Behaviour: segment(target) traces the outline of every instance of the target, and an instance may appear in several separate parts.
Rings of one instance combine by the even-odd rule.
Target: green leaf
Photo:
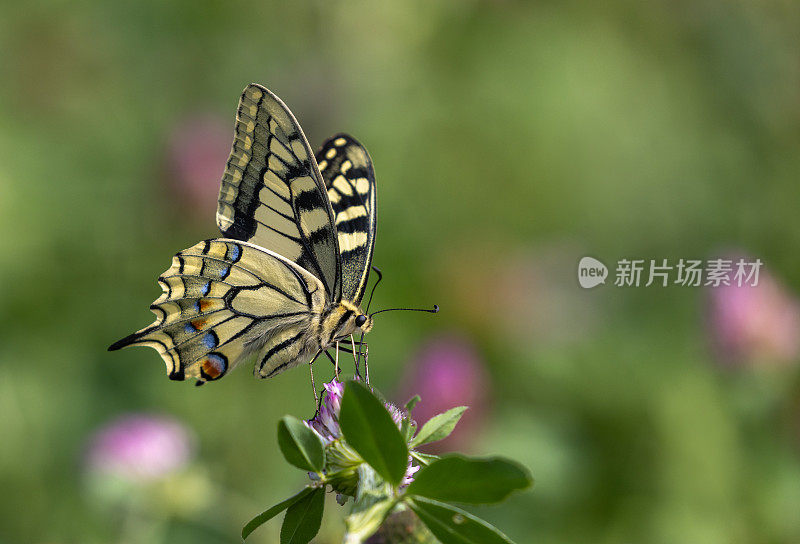
[[[285,416],[278,422],[278,441],[281,452],[289,463],[303,470],[314,472],[320,472],[324,469],[325,457],[322,441],[318,435],[297,418],[290,416]]]
[[[346,528],[345,543],[356,542],[363,542],[378,530],[397,502],[393,495],[391,486],[385,483],[368,464],[362,463],[358,468],[358,475],[359,481],[356,495],[351,513],[347,517],[345,521]]]
[[[320,529],[324,506],[324,500],[325,492],[324,488],[315,488],[312,492],[289,507],[284,518],[280,534],[280,544],[306,544],[314,538]]]
[[[246,539],[252,532],[263,524],[291,506],[298,501],[302,499],[313,491],[315,488],[307,487],[300,492],[263,512],[255,517],[246,524],[242,530],[242,540]]]
[[[390,498],[386,498],[381,501],[373,503],[361,510],[354,512],[347,517],[345,521],[346,527],[345,542],[362,542],[370,537],[379,529],[391,512],[397,503],[395,499]]]
[[[425,423],[417,435],[409,445],[412,449],[422,445],[440,440],[448,436],[454,429],[467,407],[465,406],[459,406],[451,409],[441,414],[435,416]]]
[[[408,418],[402,420],[400,432],[403,437],[405,442],[408,443],[413,436],[416,429],[416,425]]]
[[[405,501],[419,518],[442,544],[514,544],[509,538],[496,528],[487,522],[453,506],[436,501],[420,497],[416,497],[412,500]]]
[[[475,504],[482,504],[500,502],[514,491],[530,487],[532,479],[527,469],[515,462],[499,457],[481,459],[471,458],[457,454],[451,454],[442,457],[421,470],[414,476],[414,480],[405,491],[409,494],[439,500]]]
[[[421,399],[420,395],[416,395],[410,399],[405,405],[405,410],[410,413],[416,405]]]
[[[411,451],[410,454],[413,458],[419,462],[422,466],[426,466],[430,464],[434,461],[441,458],[438,455],[430,454],[417,451]]]
[[[408,450],[405,440],[382,402],[360,382],[351,381],[346,384],[341,404],[339,419],[340,427],[346,441],[385,481],[396,487],[400,482],[405,474],[408,462]]]

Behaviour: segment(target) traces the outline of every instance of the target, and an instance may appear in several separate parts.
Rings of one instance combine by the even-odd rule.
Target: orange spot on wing
[[[202,364],[202,366],[204,373],[213,379],[218,378],[221,374],[223,369],[215,362],[209,359],[205,359]]]
[[[213,303],[211,300],[205,299],[201,299],[199,302],[199,307],[201,312],[205,312],[206,311],[212,307]]]
[[[206,325],[207,321],[206,319],[195,319],[191,321],[191,325],[196,329],[194,330],[201,330]]]

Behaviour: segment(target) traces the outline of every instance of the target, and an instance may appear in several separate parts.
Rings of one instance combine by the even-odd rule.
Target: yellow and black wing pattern
[[[279,98],[260,85],[250,84],[244,90],[238,107],[233,146],[222,180],[217,212],[217,223],[224,237],[247,241],[275,252],[303,267],[321,280],[331,300],[338,301],[342,295],[342,272],[333,213],[320,172],[306,138],[292,113]]]
[[[169,378],[177,380],[196,377],[200,383],[220,378],[242,360],[253,354],[257,354],[256,374],[266,378],[274,370],[291,366],[303,353],[302,339],[325,306],[326,296],[322,283],[315,276],[282,256],[251,244],[230,239],[215,239],[202,242],[175,255],[171,267],[157,279],[164,293],[150,306],[157,317],[153,324],[113,344],[109,349],[114,350],[131,345],[143,345],[155,348],[166,362]]]
[[[316,154],[316,159],[325,184],[334,215],[342,272],[342,298],[358,305],[362,300],[368,279],[372,261],[376,227],[376,188],[374,171],[371,158],[366,150],[357,140],[345,134],[338,134],[325,141]]]

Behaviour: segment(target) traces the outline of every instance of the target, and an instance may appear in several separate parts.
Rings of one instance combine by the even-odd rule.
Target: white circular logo
[[[604,284],[608,274],[608,269],[603,263],[596,259],[585,255],[578,263],[578,279],[580,286],[587,289],[595,287],[600,284]]]

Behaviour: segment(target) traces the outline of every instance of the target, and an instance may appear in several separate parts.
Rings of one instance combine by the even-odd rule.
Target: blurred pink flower
[[[160,479],[178,471],[186,466],[193,456],[193,440],[187,429],[177,421],[170,418],[147,415],[127,415],[113,421],[97,431],[91,439],[87,456],[87,467],[93,472],[117,477],[126,480],[143,483]]]
[[[800,306],[795,298],[774,278],[762,269],[757,286],[743,285],[723,285],[708,289],[708,323],[712,345],[722,363],[734,365],[744,365],[761,362],[786,363],[797,359],[800,349]]]
[[[412,415],[419,427],[432,417],[453,407],[465,405],[469,407],[451,435],[443,440],[421,448],[430,451],[441,451],[467,448],[473,441],[485,418],[489,402],[490,383],[484,364],[475,347],[465,338],[455,335],[437,337],[424,345],[412,362],[401,389],[403,398],[409,398],[416,394],[422,398],[413,410]]]
[[[194,215],[206,219],[213,216],[220,188],[220,181],[231,149],[233,134],[232,124],[229,120],[207,114],[188,118],[178,123],[173,129],[167,145],[167,161],[169,181],[179,198],[186,200],[186,208]]]

